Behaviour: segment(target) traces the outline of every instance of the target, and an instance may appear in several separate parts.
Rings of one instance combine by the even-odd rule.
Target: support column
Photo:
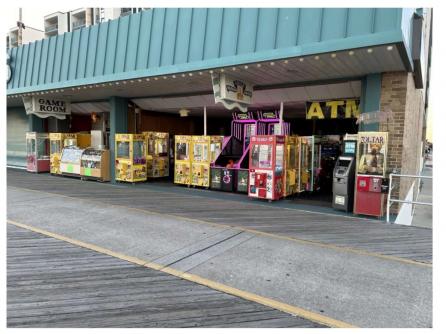
[[[28,131],[33,132],[45,132],[44,125],[44,119],[36,116],[37,115],[30,114],[32,115],[28,115]]]
[[[367,75],[363,78],[361,84],[361,90],[360,107],[361,113],[374,112],[380,111],[381,87],[381,73]],[[377,123],[363,124],[360,125],[359,131],[379,131],[379,122],[375,122]]]
[[[110,107],[110,117],[109,121],[110,127],[109,146],[110,152],[110,170],[111,182],[115,184],[115,133],[128,133],[128,102],[126,98],[123,98],[114,96],[109,99]]]

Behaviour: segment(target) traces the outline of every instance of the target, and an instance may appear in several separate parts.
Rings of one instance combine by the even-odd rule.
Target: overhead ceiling
[[[253,83],[255,91],[298,86],[320,85],[331,82],[347,82],[364,76],[370,73],[378,73],[392,71],[404,71],[405,67],[396,45],[383,45],[367,49],[359,49],[339,52],[334,54],[323,54],[299,58],[293,58],[271,62],[248,64],[236,67],[214,69],[211,71],[223,71],[243,80]],[[44,97],[65,98],[75,102],[105,101],[111,96],[120,96],[134,99],[162,97],[179,97],[189,95],[212,95],[212,89],[211,80],[209,71],[182,73],[170,76],[145,78],[78,87],[67,89],[42,92],[38,95]],[[7,106],[18,106],[22,105],[21,97],[14,97],[8,96]],[[306,96],[302,91],[301,96]]]

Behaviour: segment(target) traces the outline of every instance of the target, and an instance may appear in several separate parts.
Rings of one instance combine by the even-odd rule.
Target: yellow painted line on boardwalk
[[[331,327],[344,328],[353,328],[358,327],[346,322],[329,317],[292,305],[245,291],[214,281],[204,278],[200,276],[180,271],[170,267],[165,267],[159,264],[119,253],[96,245],[78,240],[32,226],[24,224],[8,219],[6,223],[69,243],[78,246],[117,258],[139,265],[175,276],[231,295],[276,309],[293,315],[298,316],[317,323]]]
[[[85,199],[56,193],[11,186],[8,187],[25,191],[49,194],[57,197],[61,197],[92,203],[98,203],[105,206],[114,207],[147,214],[158,215],[162,217],[178,219],[194,223],[207,225],[219,228],[231,228],[261,236],[274,238],[322,248],[345,252],[353,253],[357,255],[373,257],[385,260],[394,261],[406,264],[432,268],[432,264],[394,256],[354,248],[316,241],[308,240],[294,237],[290,237],[243,227],[234,225],[230,225],[210,222],[193,218],[184,217],[179,215],[157,212],[145,209],[135,208],[117,204],[106,203],[99,200],[91,199]]]

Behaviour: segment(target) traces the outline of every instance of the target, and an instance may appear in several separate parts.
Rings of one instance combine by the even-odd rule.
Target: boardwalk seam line
[[[355,248],[316,241],[297,238],[271,233],[243,227],[210,222],[193,218],[190,218],[168,213],[162,213],[144,209],[130,207],[123,205],[107,203],[99,200],[79,198],[61,194],[13,186],[8,186],[8,187],[25,191],[49,194],[58,197],[63,197],[72,200],[73,199],[90,203],[94,202],[99,204],[147,214],[158,215],[164,217],[168,217],[187,221],[193,223],[202,224],[220,228],[232,228],[262,236],[275,238],[312,246],[352,253],[357,255],[374,257],[386,260],[398,262],[413,265],[432,268],[432,264],[399,257],[395,256],[372,252]]]
[[[204,278],[200,276],[180,271],[170,267],[164,267],[156,263],[145,261],[135,257],[129,256],[98,246],[35,227],[17,222],[7,219],[7,223],[31,231],[57,239],[81,247],[124,260],[128,262],[166,273],[210,288],[216,290],[267,306],[293,315],[298,316],[317,323],[331,327],[344,328],[356,328],[354,325],[309,311],[299,307],[284,303],[265,297],[235,288]]]

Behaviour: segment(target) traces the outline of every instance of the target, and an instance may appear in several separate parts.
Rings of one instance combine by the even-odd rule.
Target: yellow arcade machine
[[[300,142],[298,136],[285,136],[285,146],[286,150],[285,155],[285,165],[284,182],[285,186],[284,193],[284,197],[290,196],[298,192],[299,184],[299,179],[298,175],[299,171]]]
[[[195,186],[208,187],[210,186],[210,166],[215,160],[221,151],[222,144],[223,140],[223,136],[192,136],[192,144],[193,152],[191,165],[192,173],[191,185]]]
[[[147,178],[152,178],[165,177],[169,176],[169,133],[161,132],[141,132],[144,136],[146,141],[145,146],[146,150],[147,172]]]
[[[175,157],[174,180],[174,184],[178,184],[191,185],[191,157],[190,152],[192,137],[185,135],[175,135]]]
[[[91,146],[91,134],[87,133],[76,133],[76,139],[77,143],[76,145],[80,148],[87,148]]]
[[[147,181],[145,149],[145,142],[144,135],[140,134],[115,134],[115,178],[117,181],[134,183],[137,182],[142,182]]]
[[[74,133],[49,133],[50,145],[50,174],[61,174],[60,167],[60,163],[62,151],[64,147],[77,145],[77,135]]]

